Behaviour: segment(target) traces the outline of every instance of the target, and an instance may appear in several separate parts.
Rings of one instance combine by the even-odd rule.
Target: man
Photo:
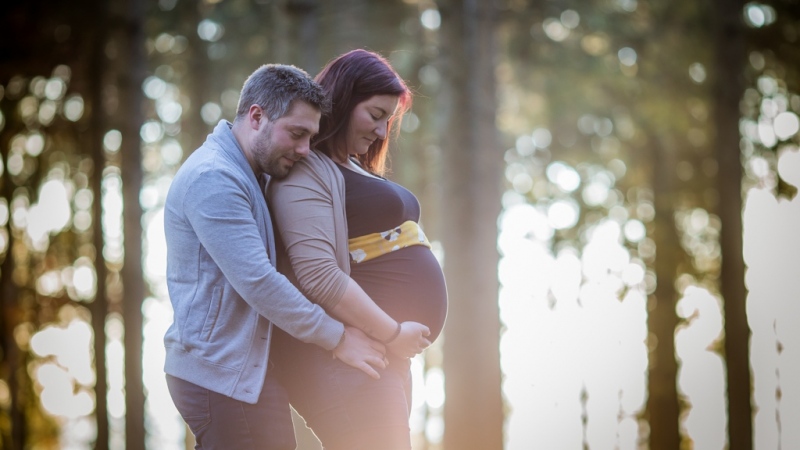
[[[284,277],[274,269],[275,249],[271,220],[263,192],[269,177],[284,178],[294,163],[309,154],[310,138],[317,133],[320,117],[327,104],[323,91],[303,70],[287,65],[265,65],[256,70],[245,82],[233,124],[223,120],[178,171],[168,192],[165,209],[165,230],[167,245],[167,281],[175,319],[165,335],[167,382],[172,399],[202,449],[295,449],[295,442],[287,395],[270,370],[269,350],[273,324],[297,338],[333,351],[333,356],[377,378],[376,368],[385,368],[385,348],[354,328],[346,327],[326,314],[319,306],[311,303]]]

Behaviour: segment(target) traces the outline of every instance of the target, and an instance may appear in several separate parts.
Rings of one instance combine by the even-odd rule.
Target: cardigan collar
[[[226,155],[238,165],[247,176],[250,181],[263,189],[263,187],[269,179],[269,175],[265,174],[260,174],[258,179],[246,158],[243,150],[236,139],[232,131],[232,123],[223,119],[217,124],[209,138],[217,144],[225,155]]]

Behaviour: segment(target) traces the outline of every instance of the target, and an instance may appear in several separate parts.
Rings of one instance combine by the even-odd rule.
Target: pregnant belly
[[[431,340],[437,338],[444,325],[447,309],[447,290],[442,270],[430,249],[418,245],[404,248],[365,262],[351,265],[351,276],[379,306],[396,320],[401,321],[413,320],[427,325],[431,331]]]

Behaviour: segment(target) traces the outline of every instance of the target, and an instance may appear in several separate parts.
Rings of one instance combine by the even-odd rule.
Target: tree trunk
[[[96,380],[94,391],[96,401],[95,412],[97,431],[95,450],[107,450],[109,446],[109,426],[107,404],[107,376],[105,351],[106,345],[105,323],[108,311],[108,303],[106,285],[108,272],[103,254],[104,240],[102,222],[102,192],[103,172],[106,160],[103,145],[104,131],[106,126],[102,100],[106,59],[104,55],[104,49],[107,37],[106,25],[107,21],[107,9],[105,0],[98,0],[94,7],[100,19],[96,20],[89,74],[89,97],[91,116],[89,153],[93,162],[93,171],[90,182],[94,198],[92,213],[93,244],[95,249],[96,292],[95,297],[90,306],[94,336],[94,356]]]
[[[722,258],[720,278],[720,291],[724,301],[725,327],[725,351],[727,368],[728,420],[728,440],[730,450],[749,450],[753,448],[751,395],[752,391],[749,352],[750,331],[746,314],[746,304],[747,290],[744,282],[745,270],[743,255],[742,194],[742,170],[739,127],[740,112],[739,103],[744,90],[745,49],[741,18],[743,1],[716,0],[713,15],[717,82],[715,82],[715,106],[713,118],[716,131],[716,143],[718,167],[717,184],[719,196],[718,214],[722,224],[720,239]]]
[[[189,54],[188,63],[190,69],[187,76],[183,77],[180,82],[184,85],[189,98],[188,110],[184,110],[182,114],[182,129],[180,136],[185,150],[184,154],[185,158],[204,143],[210,131],[216,124],[210,126],[202,119],[201,112],[203,105],[212,99],[207,97],[214,92],[211,86],[210,78],[215,76],[207,54],[208,45],[199,36],[195,28],[203,18],[200,12],[201,4],[197,2],[183,2],[178,6],[181,10],[181,17],[188,23],[187,32],[189,44],[187,50]]]
[[[445,251],[444,267],[450,302],[444,338],[445,408],[444,448],[450,450],[498,450],[503,448],[503,408],[499,359],[499,339],[497,222],[500,206],[503,153],[499,147],[495,124],[496,104],[495,84],[494,11],[491,3],[475,0],[449,0],[440,2],[444,83],[441,98],[444,103],[445,133],[443,138],[445,191],[442,238]]]
[[[8,229],[8,239],[5,256],[0,267],[0,334],[0,348],[2,359],[0,363],[0,376],[8,383],[8,387],[10,400],[8,408],[2,411],[2,419],[9,422],[0,429],[0,448],[12,450],[22,450],[25,444],[26,424],[24,399],[25,395],[20,395],[22,391],[20,378],[26,376],[27,372],[24,368],[25,362],[23,353],[20,349],[14,337],[14,331],[24,317],[19,300],[19,289],[12,278],[15,263],[12,249],[16,242],[9,219]],[[3,197],[11,203],[14,186],[10,179],[7,177],[0,181]],[[8,139],[0,139],[3,161],[7,160]]]
[[[289,60],[281,60],[280,63],[291,63],[303,69],[313,76],[320,68],[318,48],[319,44],[319,11],[321,7],[318,0],[287,0],[285,6],[287,14],[295,26],[287,30],[289,34]]]
[[[683,251],[678,244],[679,239],[674,218],[675,199],[677,191],[675,184],[675,171],[670,169],[676,166],[676,152],[658,138],[651,135],[649,144],[653,149],[652,159],[654,168],[651,179],[653,179],[656,227],[654,235],[657,252],[655,263],[657,286],[648,303],[649,355],[648,388],[647,412],[650,429],[650,450],[676,450],[680,448],[681,438],[679,428],[680,409],[677,390],[677,365],[674,340],[678,319],[675,308],[678,296],[674,284],[675,276],[682,259]]]
[[[118,18],[121,28],[117,37],[119,52],[118,61],[114,68],[120,99],[115,119],[122,135],[122,144],[120,149],[123,205],[124,258],[121,276],[124,286],[122,301],[125,360],[126,450],[144,449],[145,445],[143,374],[142,369],[142,304],[145,294],[142,266],[142,210],[139,200],[142,185],[141,142],[139,134],[143,121],[142,106],[143,102],[142,85],[145,77],[144,32],[144,3],[136,0],[123,0],[118,5]]]

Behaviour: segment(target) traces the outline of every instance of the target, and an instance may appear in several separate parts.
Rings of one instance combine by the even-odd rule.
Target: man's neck
[[[247,141],[244,128],[242,128],[241,123],[234,121],[231,127],[231,131],[237,143],[240,150],[243,154],[249,165],[253,171],[257,179],[258,179],[261,174],[259,172],[256,168],[254,160],[249,150],[249,147],[246,145]]]

